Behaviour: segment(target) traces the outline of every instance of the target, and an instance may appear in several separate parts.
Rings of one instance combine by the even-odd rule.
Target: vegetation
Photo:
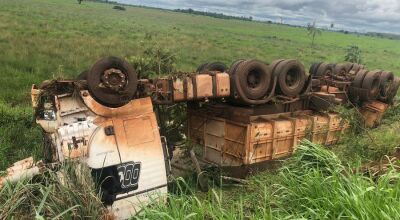
[[[358,46],[354,45],[352,45],[346,49],[345,61],[361,64],[362,63],[361,50]]]
[[[188,9],[176,9],[173,11],[179,12],[192,14],[199,15],[207,16],[216,18],[225,19],[234,19],[247,21],[251,21],[253,20],[252,16],[247,17],[243,16],[234,16],[226,15],[222,13],[209,12],[197,11],[190,8]]]
[[[300,146],[292,158],[285,162],[284,166],[274,173],[264,173],[251,177],[249,185],[225,191],[215,188],[204,197],[191,191],[170,195],[168,204],[159,204],[155,207],[146,208],[137,218],[142,219],[396,219],[400,214],[397,208],[400,204],[400,173],[393,169],[375,180],[368,176],[364,176],[359,173],[354,173],[342,163],[334,153],[320,146],[304,141]]]
[[[311,44],[312,48],[314,46],[315,38],[317,35],[321,35],[322,33],[322,31],[316,27],[316,22],[315,20],[312,24],[308,24],[307,27],[307,31],[309,36],[310,36],[311,40]]]
[[[217,60],[229,64],[239,58],[255,58],[269,62],[281,58],[297,58],[307,66],[315,61],[341,62],[348,45],[357,45],[363,52],[362,62],[372,69],[382,69],[400,72],[400,45],[398,41],[373,37],[322,31],[312,50],[307,49],[310,40],[306,28],[285,26],[276,24],[235,20],[226,20],[169,11],[127,6],[124,13],[113,9],[110,5],[89,1],[78,4],[74,1],[51,0],[26,0],[14,1],[0,0],[0,69],[2,89],[0,93],[0,171],[15,161],[32,154],[39,158],[41,145],[41,133],[35,124],[30,103],[29,91],[32,83],[39,83],[45,79],[56,77],[72,78],[88,68],[100,57],[112,55],[127,58],[143,76],[151,77],[180,70],[193,72],[200,63]],[[200,194],[189,184],[186,188],[192,188],[171,195],[169,203],[146,209],[138,218],[183,219],[248,219],[313,218],[396,219],[399,215],[399,173],[393,170],[376,180],[349,171],[353,166],[391,153],[400,143],[398,136],[400,109],[397,105],[386,116],[384,125],[377,129],[369,130],[359,129],[344,136],[341,143],[330,151],[305,142],[293,158],[286,162],[282,169],[252,176],[248,185],[241,187],[213,188],[209,194]],[[16,219],[25,218],[90,218],[100,218],[103,213],[97,197],[89,183],[81,184],[72,180],[70,187],[59,183],[56,177],[46,174],[45,184],[31,181],[5,186],[0,192],[0,218],[12,215]],[[357,124],[356,113],[347,112],[348,117]]]

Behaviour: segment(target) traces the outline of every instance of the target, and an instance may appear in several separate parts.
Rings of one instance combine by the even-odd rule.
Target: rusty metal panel
[[[255,123],[252,123],[251,126],[250,143],[249,150],[251,151],[250,156],[250,163],[254,163],[263,161],[268,160],[272,158],[273,146],[272,147],[273,131],[273,126],[271,123],[267,122],[259,122]]]
[[[312,122],[311,130],[310,134],[311,134],[310,140],[315,143],[321,144],[325,144],[328,128],[328,121],[329,121],[328,117],[326,117],[322,115],[317,114],[315,115],[310,116],[310,118]]]
[[[225,120],[221,119],[211,119],[209,120],[208,120],[205,126],[204,146],[205,146],[204,158],[209,161],[220,164],[221,158],[221,154],[225,144]]]
[[[158,128],[154,128],[151,123],[150,118],[151,117],[140,117],[142,118],[138,118],[128,119],[123,121],[123,125],[125,132],[128,146],[134,146],[140,144],[154,141],[155,138],[153,130]],[[131,135],[134,134],[136,135]]]
[[[273,138],[274,138],[273,143],[273,150],[272,159],[281,157],[286,156],[291,152],[292,152],[293,145],[294,131],[293,129],[294,125],[291,121],[287,120],[277,119],[279,120],[273,120],[274,135]]]
[[[92,112],[100,116],[106,117],[110,117],[117,116],[115,117],[128,116],[137,116],[153,112],[153,107],[152,102],[150,97],[143,98],[134,100],[128,103],[121,107],[113,108],[107,107],[102,105],[96,101],[90,96],[88,91],[82,89],[81,96],[84,103]]]
[[[204,98],[213,97],[213,89],[212,76],[204,74],[200,74],[194,76],[196,83],[196,85],[194,89],[196,90],[196,97],[199,98]]]
[[[223,149],[223,160],[225,161],[229,161],[236,164],[241,164],[245,163],[245,160],[247,148],[247,141],[246,137],[248,136],[248,126],[244,124],[236,123],[235,123],[231,121],[226,121],[226,125],[225,129],[226,133],[225,135],[226,143]]]
[[[328,113],[327,116],[329,121],[328,128],[327,136],[326,138],[325,145],[330,145],[334,144],[338,142],[340,138],[340,136],[344,127],[344,123],[342,118],[336,113]]]
[[[226,73],[217,73],[215,77],[216,77],[216,96],[219,97],[226,97],[230,95],[230,78],[228,74]]]
[[[364,119],[365,126],[369,128],[371,128],[375,127],[379,125],[386,110],[388,109],[389,105],[385,103],[377,101],[374,101],[366,103],[360,108],[360,113],[361,113]]]

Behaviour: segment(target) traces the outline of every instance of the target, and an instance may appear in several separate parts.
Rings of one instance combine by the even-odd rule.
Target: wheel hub
[[[125,74],[120,70],[118,69],[113,68],[105,70],[102,79],[103,85],[107,88],[111,89],[115,91],[119,91],[123,89],[127,84],[127,78]]]

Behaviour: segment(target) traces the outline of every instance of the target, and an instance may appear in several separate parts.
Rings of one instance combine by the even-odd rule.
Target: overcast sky
[[[276,22],[280,22],[282,17],[284,23],[300,25],[305,25],[312,22],[315,18],[319,27],[327,27],[334,22],[336,29],[342,29],[365,32],[373,31],[395,33],[400,34],[400,0],[251,0],[200,0],[196,1],[188,0],[117,0],[118,2],[137,5],[143,5],[155,7],[171,9],[184,8],[191,8],[196,10],[222,13],[231,15],[244,16],[251,16],[255,19],[260,20],[270,20]]]

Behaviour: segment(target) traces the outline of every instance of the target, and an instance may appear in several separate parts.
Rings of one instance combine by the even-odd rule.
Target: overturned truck
[[[2,178],[0,184],[12,182],[44,172],[45,168],[56,170],[56,164],[71,160],[80,160],[91,169],[91,176],[98,184],[102,194],[102,200],[116,218],[125,219],[133,215],[150,202],[164,200],[171,171],[171,161],[174,149],[159,128],[159,118],[154,106],[171,105],[182,102],[187,104],[186,139],[196,147],[198,154],[192,156],[211,166],[228,170],[232,176],[242,176],[292,154],[301,139],[307,138],[314,142],[328,145],[336,143],[349,124],[335,111],[335,106],[342,105],[348,108],[357,108],[363,117],[367,127],[374,127],[378,125],[383,114],[392,103],[400,85],[400,79],[391,72],[379,70],[370,71],[361,65],[352,63],[332,64],[322,62],[313,64],[308,72],[300,61],[289,59],[277,60],[269,64],[256,60],[237,60],[228,69],[223,63],[214,62],[201,65],[196,72],[152,79],[141,79],[127,62],[115,57],[107,57],[96,62],[91,68],[72,80],[57,80],[45,81],[40,86],[33,85],[31,90],[32,104],[35,110],[36,121],[43,130],[44,138],[43,161],[35,163],[31,158],[16,163],[7,170],[7,175]]]

